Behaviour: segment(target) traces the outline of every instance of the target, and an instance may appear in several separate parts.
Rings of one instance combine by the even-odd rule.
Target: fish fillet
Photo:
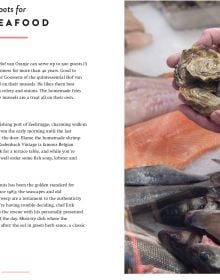
[[[220,134],[209,131],[202,128],[187,118],[180,112],[174,111],[143,123],[132,126],[125,129],[125,169],[141,166],[150,165],[157,165],[162,164],[181,169],[203,154],[220,146]]]
[[[177,91],[172,87],[172,79],[156,78],[143,78],[127,77],[125,80],[125,125],[128,126],[151,119],[160,115],[176,110],[182,102],[179,100]]]
[[[165,91],[167,92],[171,92],[177,95],[178,95],[178,91],[173,88],[172,83],[173,78],[173,74],[169,72],[163,74],[159,76],[153,77],[143,76],[144,75],[126,68],[124,73],[129,73],[130,76],[126,76],[125,79],[125,93],[139,89],[143,88],[147,89],[154,90],[157,92]],[[142,76],[138,76],[138,75],[142,75]]]

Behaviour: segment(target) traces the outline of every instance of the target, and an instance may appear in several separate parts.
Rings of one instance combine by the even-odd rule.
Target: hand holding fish
[[[188,105],[183,104],[179,106],[180,111],[184,113],[188,118],[200,125],[200,126],[212,131],[216,132],[220,132],[220,110],[215,111],[208,117],[203,116],[200,114],[191,109]],[[211,48],[219,52],[220,52],[220,28],[210,28],[205,30],[204,30],[202,34],[195,44],[197,46],[205,46],[209,48]],[[167,63],[169,67],[174,68],[178,63],[182,54],[179,53],[171,55],[167,60]],[[173,82],[174,89],[178,89],[177,83]]]

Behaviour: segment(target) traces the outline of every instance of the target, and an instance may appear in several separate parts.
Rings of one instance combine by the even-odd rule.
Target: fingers
[[[167,64],[168,66],[173,68],[174,67],[176,66],[180,58],[181,54],[180,53],[176,53],[178,54],[175,54],[171,56],[167,59]],[[176,84],[174,80],[173,80],[172,84],[174,88],[174,89],[178,90],[179,88],[177,84]]]
[[[220,132],[220,110],[216,111],[211,114],[210,118],[206,117],[203,116],[197,113],[188,106],[184,104],[179,106],[179,110],[183,113],[190,119],[204,128],[215,132]],[[213,48],[220,52],[220,28],[210,28],[205,30],[204,30],[202,34],[195,44],[196,45],[201,45]],[[176,66],[180,58],[181,54],[177,53],[178,54],[171,55],[167,60],[167,65],[172,68]],[[178,87],[175,82],[174,80],[173,83],[173,87],[178,90]]]
[[[177,54],[174,54],[169,57],[168,57],[167,61],[167,65],[172,68],[176,66],[179,60],[181,55],[180,53],[175,53]]]
[[[210,28],[205,30],[204,30],[202,34],[195,44],[198,45],[203,45],[208,47],[212,47],[212,45],[220,45],[220,28]]]
[[[175,88],[173,89],[179,90],[179,87],[176,83],[174,79],[172,81],[172,86]]]
[[[211,28],[204,30],[202,34],[198,40],[196,41],[195,45],[203,45],[209,47],[213,47],[211,46],[216,45],[218,49],[219,48],[218,45],[220,45],[220,28]],[[176,66],[179,60],[181,55],[180,53],[178,53],[171,55],[167,60],[167,65],[172,68]]]
[[[196,41],[195,45],[203,45],[208,47],[212,47],[214,45],[218,46],[215,48],[219,48],[218,45],[220,45],[220,28],[210,28],[205,30],[204,30],[202,34],[198,40]],[[179,60],[181,55],[180,53],[178,53],[171,55],[167,60],[167,65],[172,68],[176,66]]]
[[[199,125],[204,128],[215,132],[220,132],[220,125],[212,121],[212,120],[197,113],[191,109],[190,108],[189,106],[185,105],[180,105],[179,110],[183,113],[191,120]]]
[[[185,102],[185,101],[182,95],[180,94],[179,93],[178,97],[184,104]]]
[[[220,127],[220,110],[216,110],[218,111],[213,112],[210,117],[212,121],[219,125]]]

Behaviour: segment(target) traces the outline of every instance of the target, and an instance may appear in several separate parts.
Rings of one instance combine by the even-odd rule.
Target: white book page
[[[1,171],[0,184],[0,279],[54,279],[119,279],[123,274],[123,54],[123,3],[119,1],[26,1],[1,1],[0,8],[0,109],[0,167]]]

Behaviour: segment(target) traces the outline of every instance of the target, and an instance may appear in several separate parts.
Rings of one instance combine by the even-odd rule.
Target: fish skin
[[[126,67],[124,69],[124,75],[126,78],[130,78],[134,77],[139,78],[143,78],[160,79],[173,79],[174,75],[174,73],[172,72],[166,72],[158,76],[151,76],[138,72],[135,71]]]
[[[158,237],[163,246],[171,253],[179,259],[188,267],[192,270],[193,268],[190,260],[188,260],[185,256],[185,252],[188,246],[189,246],[195,243],[200,243],[202,240],[202,235],[200,235],[192,231],[181,229],[172,229],[170,230],[162,230],[158,233]]]
[[[148,79],[153,80],[152,83],[155,83],[155,79],[153,78],[147,77],[149,78],[139,77],[129,77],[125,78],[125,83],[124,87],[125,93],[125,98],[127,93],[135,91],[138,89],[144,89],[148,87]]]
[[[198,210],[194,210],[196,211],[192,211],[188,212],[185,218],[185,223],[186,225],[194,228],[203,230],[207,235],[217,243],[220,244],[220,210],[204,210],[202,211]]]
[[[202,128],[187,118],[182,113],[175,111],[158,117],[143,123],[128,127],[125,130],[125,169],[149,165],[165,165],[176,168],[183,168],[194,160],[200,157],[202,154],[220,147],[220,134]]]
[[[177,110],[178,106],[183,102],[178,99],[178,93],[172,86],[172,79],[156,78],[133,78],[129,77],[125,79],[125,126],[130,126],[153,118],[171,111]]]
[[[189,246],[186,250],[186,256],[192,263],[192,264],[196,269],[199,273],[220,273],[220,248],[216,246],[209,245],[205,245],[201,243],[197,244],[196,244]]]
[[[189,198],[198,197],[206,194],[212,190],[212,186],[205,182],[201,182],[201,183],[189,185],[159,186],[150,186],[130,187],[125,187],[125,207],[129,209],[131,213],[135,213],[157,207],[163,207],[168,204]]]
[[[139,89],[145,89],[149,88],[152,90],[156,90],[159,92],[163,92],[165,91],[167,93],[171,92],[178,96],[178,91],[173,88],[172,85],[173,76],[169,73],[165,73],[160,76],[147,76],[145,75],[125,68],[125,74],[128,73],[131,75],[129,77],[125,77],[125,93],[131,92],[136,90]]]
[[[155,219],[160,222],[165,224],[179,226],[184,226],[185,216],[188,211],[193,210],[203,209],[208,206],[209,202],[213,207],[217,208],[217,204],[215,204],[209,197],[209,199],[205,196],[201,196],[203,197],[197,197],[189,199],[185,199],[174,203],[164,207],[164,208],[154,211]]]
[[[162,224],[157,222],[154,217],[152,211],[142,213],[134,214],[133,217],[132,221],[137,225],[138,225],[138,227],[147,232],[153,236],[158,237],[158,233],[162,230],[165,229],[169,229],[167,230],[173,229],[173,227],[168,225]]]
[[[141,262],[140,265],[146,265],[150,264],[159,268],[173,272],[178,273],[187,273],[188,269],[171,254],[159,244],[158,239],[148,234],[146,236],[138,234],[130,233],[127,232],[125,236],[125,260],[127,267],[130,266],[130,271],[136,274],[134,250],[139,252]],[[136,239],[135,243],[131,238],[131,234]]]
[[[125,170],[125,185],[128,186],[161,185],[175,185],[182,184],[180,185],[195,183],[208,180],[208,176],[204,176],[189,174],[185,173],[179,170],[162,165],[158,165],[154,166],[146,166],[133,168]]]
[[[144,265],[143,264],[142,269],[145,274],[171,274],[175,272],[173,272],[162,269],[155,267],[157,266],[149,265]]]

